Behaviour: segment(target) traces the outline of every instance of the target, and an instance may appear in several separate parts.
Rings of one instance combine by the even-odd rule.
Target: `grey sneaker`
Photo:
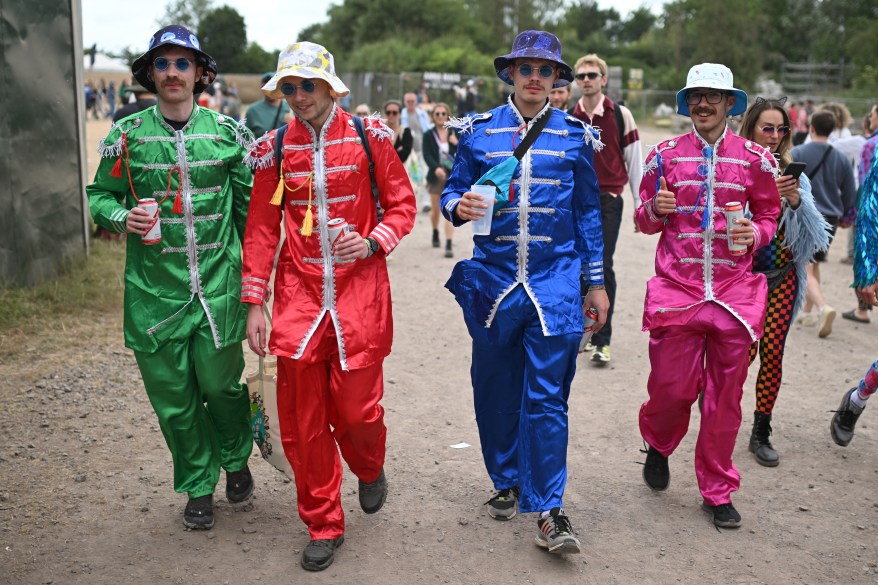
[[[537,545],[555,554],[577,554],[581,552],[581,542],[574,536],[572,526],[568,518],[561,509],[556,507],[552,509],[547,517],[538,519],[538,531],[534,541]]]
[[[514,487],[500,490],[489,500],[485,504],[488,508],[489,515],[496,520],[503,521],[509,520],[515,517],[517,513],[517,501],[520,490],[518,487]]]
[[[610,345],[602,345],[600,346],[596,346],[593,351],[590,358],[593,363],[598,366],[604,366],[611,361],[610,352]]]

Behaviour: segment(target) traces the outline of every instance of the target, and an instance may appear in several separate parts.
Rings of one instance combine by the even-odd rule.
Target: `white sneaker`
[[[819,338],[825,338],[832,332],[832,324],[836,315],[836,310],[827,304],[819,311],[818,316],[819,325],[818,334]]]
[[[819,314],[815,314],[814,312],[805,313],[807,312],[800,312],[795,321],[798,324],[807,327],[812,327],[817,325],[819,318]]]

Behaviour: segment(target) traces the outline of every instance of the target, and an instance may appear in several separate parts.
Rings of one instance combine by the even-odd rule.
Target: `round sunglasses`
[[[171,60],[165,57],[158,57],[154,59],[153,64],[154,68],[158,71],[163,72],[169,69],[171,63],[174,63],[175,66],[179,71],[184,72],[188,70],[192,64],[192,61],[184,57],[181,57],[174,60]]]
[[[535,69],[537,70],[542,78],[549,78],[555,73],[555,67],[547,64],[541,66],[537,69],[530,64],[528,63],[520,64],[517,69],[520,75],[524,77],[530,77]]]
[[[298,86],[290,82],[285,82],[281,84],[280,89],[281,93],[287,97],[294,96],[300,87],[305,93],[310,94],[314,93],[316,89],[316,85],[314,81],[309,79],[306,79]]]

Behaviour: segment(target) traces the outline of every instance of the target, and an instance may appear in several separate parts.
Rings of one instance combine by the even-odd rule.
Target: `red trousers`
[[[383,395],[383,361],[358,370],[343,371],[340,366],[337,337],[328,314],[317,329],[301,359],[278,357],[278,404],[280,433],[284,452],[294,470],[299,516],[307,526],[312,539],[334,539],[344,533],[344,516],[341,500],[342,470],[339,451],[353,473],[363,482],[374,482],[380,474],[385,461],[386,428],[383,421],[384,411],[379,402]]]
[[[699,488],[705,502],[713,506],[731,502],[730,494],[739,488],[740,476],[731,459],[742,417],[740,404],[749,363],[748,356],[751,339],[747,330],[728,310],[713,302],[704,304],[687,324],[656,328],[650,332],[649,352],[651,368],[648,384],[649,399],[642,405],[639,416],[640,430],[645,441],[666,457],[672,454],[687,432],[692,407],[702,390],[704,394],[700,429],[695,450],[695,469]]]

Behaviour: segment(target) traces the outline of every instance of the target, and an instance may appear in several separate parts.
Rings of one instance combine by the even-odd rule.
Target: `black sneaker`
[[[439,231],[434,229],[432,233],[432,247],[435,248],[439,248],[441,245],[440,240]]]
[[[500,490],[490,499],[485,504],[488,508],[489,515],[496,520],[503,521],[509,520],[515,517],[517,513],[517,500],[521,489],[517,487]]]
[[[646,483],[653,491],[663,491],[669,486],[670,478],[670,473],[668,463],[668,458],[664,456],[650,445],[646,453],[646,460],[644,464],[643,476]]]
[[[227,481],[226,486],[226,494],[227,498],[230,503],[239,503],[245,501],[252,495],[254,488],[254,484],[249,467],[245,466],[245,468],[236,472],[227,472],[226,477]]]
[[[576,554],[581,552],[581,543],[573,533],[572,525],[562,509],[556,507],[552,509],[547,517],[538,519],[538,531],[534,541],[538,546],[545,548],[550,552],[558,554]]]
[[[213,495],[209,494],[204,496],[189,499],[184,511],[183,522],[187,528],[195,530],[207,530],[213,527],[215,523],[213,508]]]
[[[331,565],[334,560],[334,552],[344,543],[344,534],[335,539],[311,540],[302,552],[301,565],[305,570],[312,571],[320,571],[325,569]]]
[[[730,501],[729,503],[712,506],[705,503],[702,504],[703,509],[711,513],[713,522],[717,527],[730,528],[736,528],[741,526],[742,522],[741,517]]]
[[[852,441],[856,423],[863,410],[858,408],[852,404],[850,399],[853,393],[857,391],[857,388],[853,388],[845,393],[838,409],[835,413],[831,421],[830,429],[832,438],[837,445],[846,446]]]
[[[362,510],[367,514],[373,514],[379,511],[383,506],[386,500],[387,490],[388,486],[383,469],[376,480],[370,483],[359,481],[359,500]]]

